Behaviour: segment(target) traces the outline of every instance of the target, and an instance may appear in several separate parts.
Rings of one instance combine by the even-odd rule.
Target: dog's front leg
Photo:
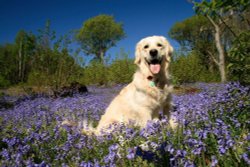
[[[163,115],[167,117],[169,120],[171,116],[171,115],[170,111],[172,107],[172,98],[171,94],[168,94],[168,95],[163,106]]]
[[[164,105],[163,108],[163,116],[166,116],[168,119],[169,120],[171,116],[170,109],[171,109],[171,105],[172,104],[168,103]],[[161,116],[160,114],[160,118],[161,120]]]
[[[138,117],[139,118],[141,119],[138,119],[137,124],[138,125],[141,127],[146,127],[148,121],[152,120],[152,114],[150,110],[143,110],[145,111],[141,111]]]
[[[171,116],[171,112],[169,111],[172,109],[172,105],[171,101],[172,101],[171,95],[169,95],[167,99],[165,104],[163,106],[163,115],[167,117],[169,121],[169,123],[171,127],[171,128],[175,129],[178,125],[176,118],[174,118]]]

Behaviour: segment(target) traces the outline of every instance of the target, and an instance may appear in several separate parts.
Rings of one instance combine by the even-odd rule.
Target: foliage
[[[222,83],[227,80],[226,68],[225,70],[226,64],[226,58],[227,54],[225,53],[232,40],[230,37],[232,34],[234,38],[237,37],[237,33],[234,29],[229,22],[233,20],[240,20],[240,24],[236,24],[239,30],[243,27],[241,23],[247,23],[246,29],[249,25],[249,20],[247,17],[246,11],[249,9],[250,4],[249,0],[244,0],[240,1],[230,0],[220,1],[214,0],[210,1],[204,0],[196,2],[195,0],[190,0],[194,5],[194,9],[197,14],[205,16],[209,21],[213,27],[212,33],[214,34],[214,43],[216,47],[217,51],[217,56],[213,56],[215,55],[209,51],[208,54],[218,67],[220,74]]]
[[[217,72],[211,72],[206,68],[202,62],[198,53],[194,51],[187,55],[176,55],[171,65],[171,71],[173,78],[175,84],[186,83],[201,82],[214,82],[218,81],[218,74],[215,73]]]
[[[207,19],[207,18],[201,15],[196,15],[180,22],[175,23],[168,33],[171,38],[175,40],[181,45],[182,49],[182,50],[189,51],[193,51],[199,53],[198,55],[200,60],[201,60],[203,65],[212,72],[215,72],[216,70],[214,61],[211,59],[210,55],[214,55],[216,54],[216,50],[215,45],[213,39],[212,26],[208,20]]]
[[[223,1],[213,0],[209,2],[206,0],[202,0],[202,2],[194,2],[195,6],[195,10],[197,14],[198,13],[203,12],[201,13],[205,15],[209,15],[212,17],[218,17],[218,15],[222,15],[230,11],[242,12],[248,8],[250,4],[249,0],[239,0],[241,1],[235,0],[225,0]]]
[[[36,45],[36,36],[31,33],[27,33],[23,30],[22,30],[20,31],[19,31],[16,37],[15,42],[16,54],[18,55],[17,60],[18,75],[17,76],[19,82],[23,82],[27,80],[27,75],[30,71],[31,69],[31,65],[32,55],[34,54]]]
[[[108,49],[116,45],[117,42],[123,38],[124,38],[125,34],[123,30],[122,25],[121,23],[117,23],[112,16],[106,15],[98,15],[98,16],[91,18],[85,22],[84,22],[83,26],[79,31],[76,37],[79,42],[80,43],[83,50],[87,55],[94,55],[102,62],[106,52]]]
[[[153,166],[218,166],[222,167],[235,166],[246,166],[250,165],[249,152],[248,153],[250,136],[249,127],[249,88],[243,87],[236,83],[228,84],[203,84],[201,83],[194,86],[203,91],[196,94],[187,94],[173,97],[173,102],[176,106],[173,115],[179,124],[176,130],[170,130],[166,117],[159,121],[154,121],[148,122],[147,127],[140,129],[131,124],[126,126],[120,125],[115,126],[113,131],[105,133],[98,137],[81,134],[81,130],[83,126],[81,123],[83,119],[89,119],[94,122],[97,122],[107,106],[108,101],[114,97],[113,91],[118,92],[122,87],[120,86],[109,88],[88,87],[92,93],[81,95],[75,95],[74,97],[53,99],[45,97],[29,98],[18,100],[13,109],[4,109],[0,110],[0,166],[14,166],[18,164],[20,166]],[[76,127],[61,126],[62,121],[66,119],[72,120],[80,123]]]
[[[136,67],[134,64],[134,60],[129,58],[129,54],[127,53],[122,49],[121,49],[120,53],[116,55],[116,57],[110,66],[109,75],[110,75],[109,80],[114,83],[127,83],[131,82],[133,74],[135,73]]]
[[[186,47],[190,50],[194,49],[199,42],[202,41],[201,39],[208,41],[212,39],[212,35],[211,32],[207,31],[211,29],[211,26],[208,20],[203,16],[199,15],[194,15],[196,16],[193,16],[180,22],[175,23],[168,33],[170,37],[174,39],[179,42],[181,46]]]
[[[0,46],[0,75],[4,80],[8,80],[11,84],[17,83],[18,81],[16,75],[17,77],[17,69],[15,53],[15,49],[14,45],[8,44],[7,44],[3,46]]]
[[[94,61],[89,65],[85,67],[82,71],[83,71],[83,77],[81,80],[81,82],[88,85],[89,84],[100,84],[98,85],[108,84],[127,83],[131,81],[136,68],[134,64],[132,59],[129,59],[128,54],[123,50],[122,50],[118,53],[114,59],[111,64],[105,63],[107,64],[104,64],[98,61]],[[109,59],[106,59],[106,62],[109,62]]]
[[[0,88],[5,88],[9,86],[10,86],[10,84],[9,80],[7,80],[2,76],[0,74]]]
[[[250,51],[250,31],[246,31],[239,35],[239,37],[234,40],[233,46],[230,51],[229,54],[230,62],[228,66],[231,76],[235,76],[235,79],[239,81],[244,84],[250,84],[250,75],[249,77],[250,71],[250,55],[249,57]]]
[[[82,82],[88,85],[91,84],[97,84],[102,85],[108,83],[107,77],[108,75],[108,67],[102,63],[100,62],[95,61],[88,66],[83,69],[83,76],[84,76],[81,81]]]
[[[18,32],[14,44],[7,44],[0,47],[0,69],[1,87],[21,83],[19,82],[27,83],[31,86],[51,86],[56,88],[67,84],[78,79],[80,74],[79,57],[77,53],[72,53],[68,47],[71,42],[66,35],[61,37],[57,39],[55,32],[51,30],[49,21],[47,21],[45,27],[39,30],[39,32],[36,37],[33,33],[28,33],[22,30]]]
[[[13,44],[6,44],[2,46],[0,46],[0,71],[1,77],[5,79],[8,83],[13,84],[15,84],[19,82],[24,82],[27,80],[27,76],[31,69],[31,57],[34,52],[35,44],[35,36],[31,33],[26,33],[26,32],[22,30],[17,33],[17,35],[15,41]]]

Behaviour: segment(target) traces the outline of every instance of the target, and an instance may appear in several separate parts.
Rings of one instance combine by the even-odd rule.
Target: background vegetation
[[[106,51],[125,36],[121,23],[116,23],[113,17],[107,16],[99,16],[90,19],[83,27],[74,34],[67,34],[61,37],[57,37],[55,32],[50,28],[50,21],[46,22],[45,27],[35,33],[22,30],[18,32],[13,43],[0,46],[0,88],[13,87],[13,91],[17,92],[15,85],[56,89],[77,82],[87,85],[91,93],[80,94],[76,93],[72,96],[66,97],[55,97],[29,94],[28,96],[10,96],[0,93],[0,166],[153,166],[209,166],[213,167],[250,166],[250,130],[250,101],[249,86],[243,86],[237,82],[227,83],[199,83],[193,84],[189,91],[184,91],[173,95],[174,111],[172,115],[179,124],[174,131],[168,127],[168,120],[165,116],[160,120],[149,121],[145,128],[140,129],[132,124],[126,125],[113,125],[114,131],[110,131],[98,137],[81,133],[84,126],[83,122],[92,122],[96,124],[112,99],[124,85],[113,86],[108,88],[95,85],[110,85],[130,82],[136,68],[131,55],[122,49],[115,55],[105,55]],[[250,0],[212,0],[210,1],[191,1],[194,5],[197,15],[175,24],[169,32],[169,36],[178,42],[180,46],[173,55],[171,66],[172,78],[175,84],[198,82],[222,82],[238,80],[243,84],[250,84],[250,57]],[[81,50],[86,54],[90,54],[95,57],[88,63],[79,54]],[[61,126],[64,119],[78,123],[76,126]],[[70,49],[75,39],[82,45],[75,50]],[[110,25],[112,21],[112,25],[104,31],[104,27],[97,24]]]
[[[76,81],[83,84],[97,84],[101,85],[105,84],[126,83],[131,82],[133,74],[136,68],[130,55],[123,50],[115,55],[105,56],[106,51],[120,40],[126,36],[121,23],[117,23],[112,16],[104,15],[100,15],[89,19],[83,23],[83,27],[74,34],[67,34],[58,38],[55,33],[50,27],[50,21],[47,21],[44,28],[40,29],[36,35],[32,32],[28,32],[21,30],[17,33],[15,41],[9,44],[0,45],[0,87],[6,87],[14,85],[21,84],[32,86],[49,86],[55,88],[64,86]],[[197,14],[181,22],[177,22],[168,33],[171,38],[175,40],[180,44],[180,48],[176,49],[173,57],[171,69],[174,83],[178,84],[186,82],[194,82],[201,81],[206,82],[233,81],[237,80],[244,84],[250,84],[249,48],[250,44],[250,12],[249,1],[246,0],[238,1],[227,0],[222,2],[218,1],[203,1],[199,3],[191,1]],[[87,65],[80,53],[81,49],[85,54],[95,56],[92,60]],[[75,50],[71,50],[71,44],[78,41],[81,46]],[[105,28],[97,25],[110,25]]]

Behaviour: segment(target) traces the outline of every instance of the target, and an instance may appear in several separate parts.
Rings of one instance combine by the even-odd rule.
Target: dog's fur
[[[169,65],[173,49],[169,43],[164,37],[160,36],[152,36],[143,39],[139,41],[136,47],[135,57],[135,63],[138,68],[131,83],[121,90],[118,96],[116,96],[107,109],[105,113],[101,118],[100,122],[95,130],[95,134],[99,134],[101,130],[105,131],[105,128],[114,123],[127,123],[132,120],[137,125],[144,127],[148,121],[160,117],[159,113],[162,108],[163,114],[170,118],[171,99],[171,95],[172,87],[170,83]],[[157,68],[159,71],[159,66],[155,67],[157,72],[152,72],[150,65],[154,61],[160,65],[160,70],[158,73]]]

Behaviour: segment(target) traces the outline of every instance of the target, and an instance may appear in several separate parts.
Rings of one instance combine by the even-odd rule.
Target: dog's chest
[[[136,91],[134,95],[135,96],[135,100],[138,105],[149,106],[151,107],[149,108],[157,108],[162,106],[165,102],[167,98],[168,93],[163,89],[160,89],[156,87],[149,87],[142,91]]]

